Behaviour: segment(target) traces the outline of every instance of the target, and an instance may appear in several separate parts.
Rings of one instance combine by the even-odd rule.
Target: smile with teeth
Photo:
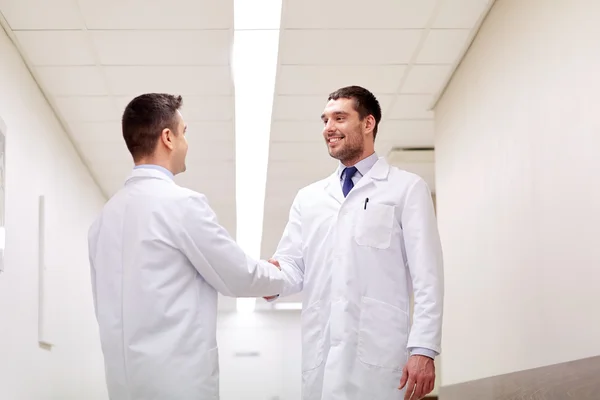
[[[330,143],[336,143],[343,139],[342,137],[331,137],[333,138],[329,138],[328,141]]]

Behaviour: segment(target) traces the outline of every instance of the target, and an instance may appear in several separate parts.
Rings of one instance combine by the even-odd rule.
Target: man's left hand
[[[409,359],[403,370],[403,374],[401,379],[399,389],[407,388],[404,400],[418,400],[422,398],[433,391],[435,382],[435,369],[434,360],[428,357],[420,355],[412,355]]]

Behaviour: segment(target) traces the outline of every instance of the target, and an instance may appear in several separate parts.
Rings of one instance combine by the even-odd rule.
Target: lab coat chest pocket
[[[325,327],[323,322],[325,318],[323,314],[324,312],[320,301],[318,301],[302,311],[302,372],[307,372],[317,368],[323,363],[323,355],[324,335]]]
[[[381,301],[363,296],[359,325],[359,335],[357,353],[359,360],[368,365],[400,371],[407,361],[408,354],[407,347],[409,324],[409,316],[404,310]]]
[[[374,203],[369,202],[357,212],[356,223],[354,229],[354,237],[358,246],[366,246],[381,249],[386,249],[390,247],[394,223],[395,213],[395,207],[391,205]]]

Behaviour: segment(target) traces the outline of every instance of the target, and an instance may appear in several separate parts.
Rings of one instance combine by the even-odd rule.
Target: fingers
[[[274,259],[269,259],[268,262],[274,265],[280,270],[281,270],[281,269],[280,265],[278,261]]]
[[[406,367],[403,369],[403,373],[401,378],[400,385],[398,389],[401,390],[403,389],[407,382],[408,376],[408,371]]]
[[[406,400],[420,400],[434,389],[435,381],[435,368],[432,360],[422,356],[411,356],[403,370],[399,388],[401,390],[406,387],[406,392],[404,398]]]
[[[425,385],[429,386],[429,382],[423,381],[417,381],[416,385],[415,386],[415,390],[413,394],[412,400],[419,400],[423,398],[425,394],[424,387],[425,389]]]
[[[428,389],[426,393],[424,393],[424,396],[427,395],[433,391],[435,386],[435,381],[433,378],[430,382]]]
[[[416,400],[416,399],[413,395],[415,388],[415,383],[413,379],[411,378],[409,378],[406,385],[406,390],[404,398],[404,400]]]

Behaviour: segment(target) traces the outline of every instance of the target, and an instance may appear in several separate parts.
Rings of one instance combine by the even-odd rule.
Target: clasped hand
[[[273,259],[269,259],[268,262],[274,265],[280,270],[282,270],[281,269],[280,265],[278,261]],[[272,296],[262,297],[266,300],[269,301],[276,298],[278,296],[276,295]]]

